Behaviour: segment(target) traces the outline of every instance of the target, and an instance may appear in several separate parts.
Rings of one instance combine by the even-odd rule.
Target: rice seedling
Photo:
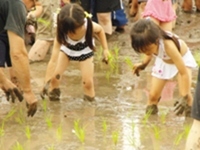
[[[4,122],[3,120],[0,130],[0,137],[3,137],[5,134],[4,126]]]
[[[168,114],[163,111],[161,114],[160,119],[161,119],[161,123],[164,124],[166,123],[166,115]]]
[[[112,134],[112,140],[115,146],[116,146],[119,140],[119,131],[113,131]]]
[[[53,145],[49,146],[47,146],[47,150],[55,150],[55,146]]]
[[[107,121],[104,117],[102,123],[102,128],[104,135],[106,135],[108,128]]]
[[[198,65],[199,67],[200,65],[200,55],[198,51],[194,51],[194,57]]]
[[[126,56],[124,59],[125,62],[132,71],[134,65],[130,58],[131,57]]]
[[[50,115],[46,116],[45,117],[45,121],[49,129],[50,128],[52,127],[52,116]]]
[[[142,121],[143,124],[146,125],[150,116],[151,116],[151,112],[150,110],[147,114],[146,112]]]
[[[16,109],[12,108],[9,112],[5,117],[4,120],[6,121],[10,118],[16,113]]]
[[[28,140],[30,140],[31,136],[31,131],[29,126],[27,125],[25,128],[25,134]]]
[[[42,101],[42,108],[44,112],[47,112],[47,101],[48,100],[44,99]]]
[[[62,138],[62,130],[63,132],[62,128],[62,124],[60,124],[57,129],[56,132],[56,136],[58,140],[61,140]]]
[[[13,150],[24,150],[23,146],[18,142],[15,142],[17,143],[13,146]]]
[[[135,141],[134,132],[135,124],[133,121],[131,124],[131,134],[127,137],[127,141],[128,140],[130,145],[133,146],[135,146]]]
[[[18,114],[15,118],[15,121],[21,125],[24,124],[26,120],[25,119],[24,113],[21,107]]]
[[[152,125],[153,130],[154,134],[154,136],[157,140],[161,138],[160,137],[161,130],[158,126],[154,125]]]
[[[191,126],[189,125],[185,125],[184,128],[184,130],[176,136],[174,143],[174,145],[177,145],[175,146],[179,145],[181,140],[186,139],[189,133]]]
[[[80,126],[80,120],[75,120],[74,123],[74,129],[72,130],[73,134],[74,132],[75,134],[82,144],[85,142],[85,129],[84,131],[83,127]]]

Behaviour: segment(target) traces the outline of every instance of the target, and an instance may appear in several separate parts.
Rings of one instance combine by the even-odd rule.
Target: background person
[[[30,74],[28,57],[24,39],[25,31],[25,27],[27,11],[34,7],[36,5],[40,5],[34,0],[1,0],[0,3],[0,42],[0,62],[1,60],[0,67],[2,67],[11,66],[15,73],[15,77],[18,81],[23,92],[23,96],[27,103],[28,109],[28,116],[33,116],[35,113],[37,109],[37,100],[32,90],[30,80]]]

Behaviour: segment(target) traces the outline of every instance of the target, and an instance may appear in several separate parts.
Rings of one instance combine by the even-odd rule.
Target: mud
[[[151,64],[141,73],[139,77],[133,76],[131,68],[132,64],[141,61],[141,56],[135,54],[131,47],[129,35],[133,19],[129,17],[129,22],[126,28],[126,32],[122,34],[115,33],[108,39],[112,54],[116,56],[111,66],[102,63],[102,59],[99,48],[95,55],[95,72],[94,79],[96,95],[95,101],[91,102],[83,100],[83,92],[81,84],[80,70],[79,66],[76,62],[72,62],[63,75],[60,87],[61,93],[61,97],[59,101],[51,101],[46,98],[42,100],[39,94],[42,89],[46,67],[50,56],[50,54],[46,57],[44,61],[31,64],[31,82],[34,90],[39,100],[37,114],[33,117],[27,117],[25,101],[13,104],[7,101],[5,96],[1,95],[0,104],[0,150],[6,150],[19,149],[20,145],[24,150],[107,150],[183,150],[185,145],[186,138],[191,125],[192,118],[185,118],[184,115],[179,116],[175,116],[173,104],[179,97],[176,80],[170,80],[164,88],[161,99],[158,106],[158,115],[152,116],[145,115],[145,111],[150,85],[151,75]],[[194,54],[199,51],[200,39],[200,30],[199,26],[200,18],[200,14],[194,12],[190,14],[184,13],[179,10],[176,25],[174,32],[186,41]],[[191,90],[194,91],[197,75],[197,68],[193,72],[193,85]]]

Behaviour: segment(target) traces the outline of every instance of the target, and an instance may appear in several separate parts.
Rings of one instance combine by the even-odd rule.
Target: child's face
[[[158,49],[158,45],[154,43],[152,44],[151,44],[145,47],[141,52],[147,55],[157,54]]]
[[[81,33],[82,33],[84,25],[83,25],[79,27],[77,28],[76,28],[74,33],[72,32],[68,32],[67,35],[71,37],[73,37]]]

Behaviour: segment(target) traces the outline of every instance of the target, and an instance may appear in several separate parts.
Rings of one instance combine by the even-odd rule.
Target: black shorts
[[[99,13],[103,12],[101,13],[106,12],[110,12],[121,9],[121,4],[120,0],[95,0],[94,9],[95,12]]]
[[[79,0],[81,1],[81,5],[86,11],[91,13],[92,12],[100,13],[103,12],[111,12],[116,10],[121,9],[121,5],[122,5],[120,0]]]
[[[5,32],[1,32],[0,35],[0,67],[7,67],[5,66],[10,67],[11,65],[10,50],[9,51],[10,47],[9,49],[9,43],[8,39],[7,32],[3,31]]]
[[[200,69],[199,67],[198,76],[195,92],[194,94],[194,98],[192,108],[192,114],[191,114],[194,119],[200,120]]]

